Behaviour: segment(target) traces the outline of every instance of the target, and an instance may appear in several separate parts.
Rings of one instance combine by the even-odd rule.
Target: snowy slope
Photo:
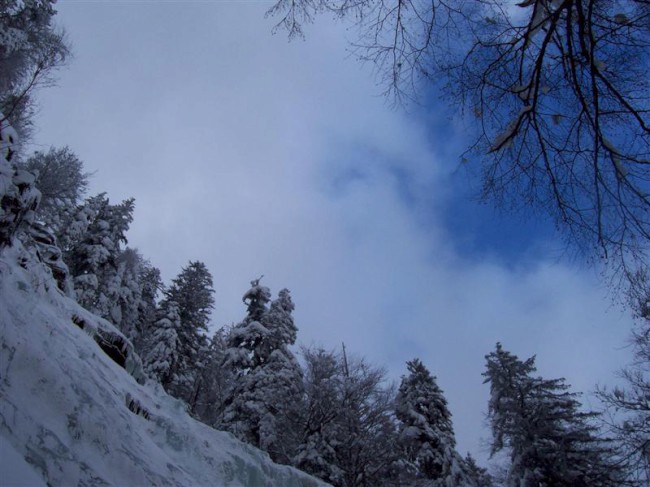
[[[45,479],[39,485],[192,486],[318,486],[325,484],[295,469],[274,464],[265,453],[240,442],[228,433],[216,431],[190,418],[181,403],[168,395],[156,384],[149,382],[143,386],[137,382],[140,371],[138,357],[130,357],[125,365],[132,374],[112,360],[97,344],[93,336],[101,332],[119,336],[119,332],[109,323],[88,313],[58,291],[52,277],[18,244],[0,253],[0,485],[37,485],[37,479]]]

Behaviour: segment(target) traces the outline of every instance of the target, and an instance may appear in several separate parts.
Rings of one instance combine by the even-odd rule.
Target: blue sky
[[[60,74],[58,86],[41,92],[34,148],[69,145],[95,174],[90,192],[106,191],[113,200],[136,197],[135,220],[129,234],[130,242],[160,268],[167,282],[190,260],[203,260],[214,275],[216,294],[215,327],[241,320],[246,311],[240,300],[250,280],[261,275],[274,293],[287,286],[293,293],[300,343],[338,347],[344,340],[348,350],[384,367],[395,381],[405,370],[405,362],[417,356],[433,371],[449,400],[460,449],[485,458],[480,439],[488,437],[483,425],[488,390],[482,383],[483,358],[498,340],[523,358],[537,353],[540,372],[550,377],[564,376],[579,390],[589,391],[598,382],[610,382],[629,354],[623,348],[632,320],[612,304],[595,271],[563,258],[564,249],[549,222],[512,217],[471,201],[471,183],[457,165],[465,135],[461,124],[448,120],[449,112],[435,96],[419,107],[393,108],[381,96],[370,69],[348,55],[346,26],[323,18],[306,29],[307,40],[290,42],[281,34],[271,36],[272,20],[264,18],[266,2],[58,2],[59,23],[66,28],[76,56]]]

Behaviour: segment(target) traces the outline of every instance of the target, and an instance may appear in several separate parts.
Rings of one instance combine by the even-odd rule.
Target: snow
[[[0,459],[1,485],[4,487],[45,487],[45,483],[41,476],[36,473],[34,469],[14,448],[8,440],[0,435]]]
[[[237,440],[231,434],[214,430],[190,417],[183,403],[167,395],[158,384],[150,381],[142,385],[141,366],[131,347],[120,342],[122,335],[109,323],[89,313],[60,292],[46,269],[17,242],[13,247],[0,250],[0,444],[2,450],[0,468],[0,485],[64,485],[251,486],[318,486],[324,483],[291,467],[274,464],[266,454]],[[115,362],[98,346],[98,337],[119,343],[127,357],[123,368]]]
[[[13,145],[15,144],[18,139],[18,135],[11,125],[10,125],[5,121],[5,117],[0,111],[0,157],[5,159],[9,159],[9,155],[13,149]]]
[[[17,169],[13,178],[13,183],[17,185],[32,185],[35,181],[35,176],[28,171],[19,169]]]

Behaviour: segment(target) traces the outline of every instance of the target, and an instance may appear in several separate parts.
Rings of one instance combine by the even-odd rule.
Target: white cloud
[[[242,319],[245,310],[240,300],[249,280],[265,274],[264,282],[276,292],[283,286],[293,291],[301,342],[337,347],[344,340],[349,350],[388,367],[393,378],[399,378],[405,361],[419,355],[439,379],[451,405],[461,449],[476,448],[488,389],[482,385],[483,356],[499,341],[523,358],[538,352],[541,373],[564,377],[584,391],[619,365],[626,353],[619,351],[630,322],[610,308],[593,275],[551,262],[543,254],[534,266],[512,270],[493,262],[468,262],[458,255],[435,210],[424,215],[403,197],[396,169],[408,176],[414,196],[429,207],[446,194],[444,174],[449,171],[417,121],[385,104],[367,71],[345,55],[344,30],[325,21],[308,30],[308,41],[288,43],[282,35],[269,36],[271,22],[263,20],[263,5],[198,2],[186,5],[146,2],[142,4],[60,4],[60,18],[74,43],[76,58],[61,78],[60,87],[43,93],[39,143],[71,146],[96,174],[92,190],[107,190],[112,199],[135,196],[137,209],[130,239],[170,279],[190,260],[205,260],[214,276],[217,295],[216,326]]]

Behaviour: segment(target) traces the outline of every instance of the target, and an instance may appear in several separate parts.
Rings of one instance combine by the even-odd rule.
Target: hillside
[[[169,396],[156,384],[144,377],[139,359],[126,339],[109,323],[89,313],[59,291],[53,277],[31,252],[18,242],[13,247],[1,249],[0,258],[0,472],[4,485],[34,485],[35,479],[42,479],[42,485],[191,486],[317,486],[323,483],[293,468],[274,464],[266,454],[237,440],[228,433],[216,431],[193,419],[187,414],[183,403]]]

